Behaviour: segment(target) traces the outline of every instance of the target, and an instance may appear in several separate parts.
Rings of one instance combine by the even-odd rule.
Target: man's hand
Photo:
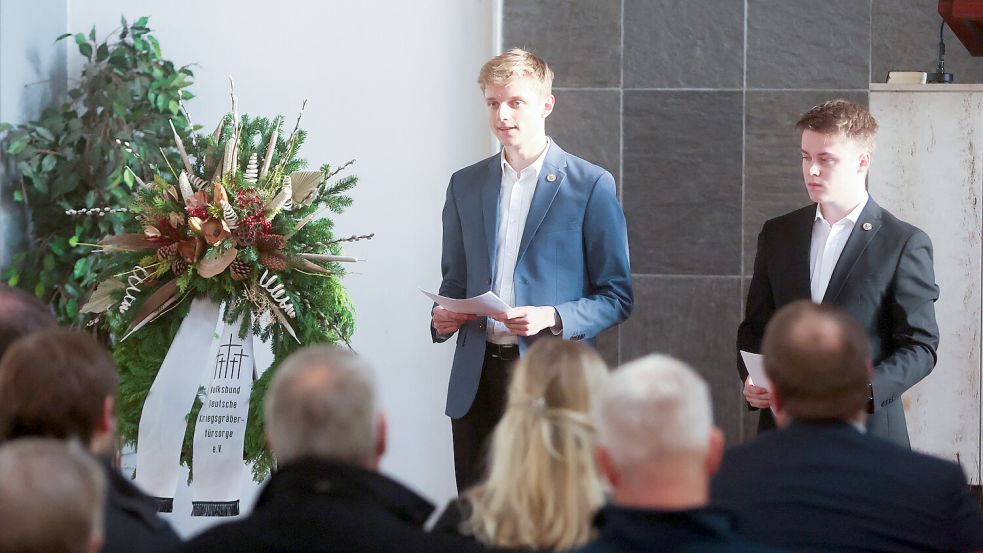
[[[744,397],[749,404],[757,408],[769,408],[771,405],[771,395],[769,389],[753,385],[750,378],[746,378],[743,390]]]
[[[465,322],[476,319],[476,315],[455,313],[447,310],[439,306],[435,306],[432,311],[432,324],[438,335],[443,336],[449,336],[456,332]]]
[[[551,328],[556,325],[558,319],[556,310],[551,306],[524,306],[514,308],[505,313],[492,315],[493,319],[504,324],[512,334],[520,336],[529,336],[534,335],[546,328]]]

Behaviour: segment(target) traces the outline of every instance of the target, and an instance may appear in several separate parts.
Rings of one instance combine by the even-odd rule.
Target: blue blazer
[[[536,187],[520,242],[514,277],[516,306],[554,306],[562,322],[564,339],[593,341],[600,332],[627,319],[633,303],[626,224],[612,175],[602,168],[564,152],[555,142],[551,142]],[[450,181],[443,210],[442,279],[439,294],[455,298],[473,297],[491,290],[494,275],[499,198],[502,174],[500,153],[454,173]],[[480,317],[460,327],[449,384],[446,411],[451,418],[460,418],[467,414],[476,395],[485,353],[486,318]],[[539,334],[518,340],[521,353],[538,337],[553,334],[549,328]],[[432,329],[433,341],[444,341]]]

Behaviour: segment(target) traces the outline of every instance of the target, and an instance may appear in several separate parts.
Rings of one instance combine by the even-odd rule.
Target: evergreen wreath
[[[274,464],[264,438],[263,399],[276,366],[305,343],[348,343],[354,330],[354,308],[339,278],[345,273],[340,263],[356,259],[342,256],[342,243],[373,237],[369,235],[335,238],[331,221],[324,212],[340,213],[353,202],[346,193],[358,183],[356,175],[334,178],[355,161],[334,169],[326,163],[316,171],[305,171],[306,161],[296,156],[306,137],[298,118],[293,130],[286,138],[279,133],[284,118],[239,117],[233,92],[233,112],[226,115],[211,136],[192,136],[192,157],[177,132],[173,135],[181,160],[167,161],[168,172],[144,181],[133,172],[138,188],[126,206],[123,233],[107,236],[96,245],[104,252],[98,284],[82,311],[106,318],[113,343],[113,355],[120,371],[117,410],[120,437],[124,445],[136,445],[143,404],[193,298],[206,297],[225,306],[222,319],[230,324],[242,317],[241,338],[249,331],[272,346],[273,365],[253,384],[243,454],[257,481],[266,477]],[[194,428],[205,390],[200,388],[188,421],[180,462],[191,469]],[[130,161],[139,164],[142,159],[132,151]]]

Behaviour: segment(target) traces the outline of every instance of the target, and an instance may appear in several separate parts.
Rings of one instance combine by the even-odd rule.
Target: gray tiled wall
[[[755,418],[744,409],[735,363],[734,342],[753,262],[757,233],[765,220],[804,205],[808,200],[802,186],[795,120],[812,105],[836,96],[867,103],[870,81],[883,82],[890,69],[934,70],[940,21],[936,0],[573,0],[503,0],[503,47],[525,47],[543,56],[555,71],[556,110],[548,121],[548,132],[568,151],[608,168],[618,180],[628,224],[636,298],[635,311],[627,323],[600,336],[599,346],[609,363],[616,364],[656,351],[673,354],[693,364],[710,382],[717,420],[731,444],[753,435]],[[983,59],[971,57],[947,30],[947,67],[959,82],[983,82]]]

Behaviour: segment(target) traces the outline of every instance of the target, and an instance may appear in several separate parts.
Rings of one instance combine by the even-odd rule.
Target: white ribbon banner
[[[239,514],[239,500],[244,469],[243,458],[244,441],[250,397],[256,361],[253,350],[253,334],[248,330],[243,339],[238,338],[242,317],[234,323],[225,323],[212,366],[210,379],[206,388],[207,396],[195,422],[193,452],[192,516],[234,516]]]
[[[142,411],[138,431],[136,482],[145,492],[156,499],[160,512],[172,512],[174,495],[179,475],[180,455],[187,426],[186,417],[192,406],[210,358],[209,351],[216,346],[216,329],[219,319],[219,306],[208,299],[194,299],[188,315],[181,324],[150,390]]]

